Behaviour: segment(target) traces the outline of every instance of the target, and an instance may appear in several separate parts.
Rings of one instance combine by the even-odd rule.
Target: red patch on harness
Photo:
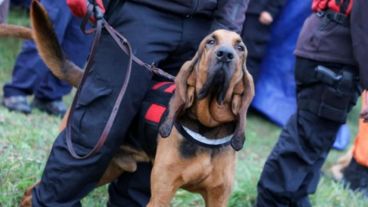
[[[171,85],[163,91],[166,91],[164,92],[170,93],[174,93],[175,89],[176,89],[176,85],[174,84]]]
[[[165,85],[172,83],[173,82],[159,82],[153,86],[152,89],[155,90],[156,90]]]
[[[145,115],[145,119],[147,120],[158,124],[160,121],[166,109],[166,107],[156,104],[152,104],[147,111]]]

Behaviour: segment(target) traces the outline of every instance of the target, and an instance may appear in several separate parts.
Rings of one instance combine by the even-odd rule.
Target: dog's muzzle
[[[235,56],[234,52],[226,47],[220,47],[215,54],[216,56],[216,62],[213,70],[209,70],[208,74],[207,79],[203,87],[199,92],[198,99],[201,99],[209,95],[209,93],[213,93],[216,97],[218,104],[222,105],[224,101],[226,93],[229,88],[230,82],[234,73],[235,69],[235,63],[234,65]]]
[[[218,62],[227,63],[232,62],[235,56],[234,51],[226,47],[223,47],[219,48],[216,52],[216,57]]]

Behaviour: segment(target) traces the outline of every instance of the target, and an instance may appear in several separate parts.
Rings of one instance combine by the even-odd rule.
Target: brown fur
[[[200,193],[204,198],[207,206],[214,207],[225,207],[231,192],[234,177],[235,163],[236,158],[234,150],[229,146],[222,148],[215,153],[210,149],[196,151],[194,156],[189,158],[182,155],[179,149],[185,138],[173,126],[174,121],[179,117],[185,117],[194,118],[199,123],[206,127],[215,127],[220,128],[226,124],[233,124],[235,128],[232,146],[237,150],[241,149],[244,141],[244,131],[247,110],[254,94],[254,88],[252,79],[245,66],[247,51],[236,50],[239,45],[244,47],[240,37],[235,33],[223,30],[218,30],[205,38],[200,45],[197,53],[194,58],[183,65],[175,81],[177,89],[169,104],[169,115],[160,129],[160,133],[167,135],[168,139],[158,138],[157,152],[155,157],[150,157],[144,152],[125,145],[121,146],[119,152],[115,155],[100,181],[100,185],[110,182],[118,177],[125,171],[134,172],[137,166],[137,162],[149,162],[154,160],[154,165],[151,177],[151,188],[152,196],[148,207],[169,206],[172,198],[178,188],[184,188],[191,191]],[[77,87],[82,77],[82,72],[77,69],[65,59],[53,33],[52,28],[45,11],[37,1],[32,1],[31,16],[35,41],[42,58],[56,76],[71,83]],[[223,46],[234,50],[235,58],[232,63],[234,71],[229,80],[229,85],[223,97],[222,103],[217,102],[215,97],[209,95],[201,97],[201,93],[208,84],[207,78],[213,75],[214,59],[215,51]],[[216,38],[216,44],[212,47],[207,46],[207,41],[212,38]],[[28,189],[22,201],[31,201],[31,195]],[[66,127],[67,115],[62,122],[60,130]],[[69,78],[72,74],[77,74],[73,79]]]
[[[183,158],[178,150],[180,144],[184,138],[174,127],[169,138],[159,138],[157,151],[151,176],[151,189],[152,195],[148,207],[153,207],[170,206],[170,203],[178,188],[183,188],[192,192],[200,193],[203,197],[207,206],[212,207],[223,207],[227,206],[228,199],[231,193],[234,176],[235,166],[235,151],[229,146],[225,148],[212,157],[208,151],[199,152],[192,158]]]
[[[32,207],[32,191],[35,186],[39,184],[39,182],[38,182],[34,184],[28,188],[27,189],[24,194],[22,198],[20,203],[20,207]]]
[[[45,63],[50,69],[55,76],[62,80],[66,81],[75,87],[78,87],[83,74],[83,71],[76,65],[70,61],[65,58],[61,48],[58,43],[56,35],[53,29],[52,23],[48,17],[47,12],[37,0],[32,2],[31,11],[31,21],[32,29],[25,27],[21,26],[4,24],[0,24],[0,37],[13,37],[25,39],[33,39],[36,43],[39,54]]]
[[[4,24],[0,24],[0,37],[12,37],[24,39],[33,39],[31,29],[26,27],[21,26]]]
[[[83,72],[79,67],[65,58],[61,48],[59,44],[51,22],[48,16],[46,11],[38,1],[33,1],[31,8],[31,15],[32,33],[40,56],[45,63],[50,69],[55,76],[62,80],[64,80],[77,88],[82,78]]]
[[[184,158],[178,150],[184,139],[182,135],[173,126],[176,119],[184,112],[184,116],[189,116],[197,118],[202,125],[209,127],[216,127],[228,123],[235,122],[236,126],[234,136],[235,142],[233,148],[240,149],[244,138],[244,129],[247,110],[254,94],[253,81],[245,66],[247,51],[237,51],[235,61],[236,69],[231,78],[231,84],[227,90],[223,105],[219,104],[212,96],[208,95],[203,98],[198,99],[202,90],[206,85],[208,77],[212,75],[213,59],[216,51],[221,47],[234,47],[238,44],[242,44],[240,38],[237,34],[222,30],[218,30],[206,37],[201,43],[198,51],[194,58],[183,65],[175,81],[177,90],[170,102],[169,107],[169,114],[160,129],[160,134],[169,135],[167,139],[159,138],[157,152],[151,177],[151,188],[152,196],[148,206],[150,207],[163,206],[169,206],[172,198],[178,188],[184,188],[190,191],[200,193],[203,197],[207,206],[215,207],[217,206],[222,207],[226,206],[231,192],[234,175],[235,163],[235,151],[229,147],[226,147],[212,157],[210,151],[202,151],[196,152],[195,156],[191,158]],[[216,39],[216,45],[210,48],[205,44],[212,39]]]
[[[246,114],[249,106],[254,95],[254,89],[253,80],[246,68],[246,60],[247,52],[245,51],[236,56],[236,69],[233,75],[223,103],[225,104],[219,105],[216,100],[209,96],[203,98],[193,102],[193,97],[198,97],[207,82],[207,77],[211,75],[211,71],[207,71],[212,61],[214,52],[220,47],[235,47],[233,46],[242,42],[237,34],[223,30],[218,30],[204,39],[200,45],[198,52],[193,59],[184,63],[175,81],[177,89],[177,92],[171,100],[169,106],[169,113],[167,118],[163,123],[160,129],[160,135],[166,137],[169,135],[174,123],[175,118],[186,109],[191,107],[191,110],[203,125],[210,127],[215,127],[228,122],[237,121],[236,131],[233,140],[232,145],[235,150],[240,150],[244,142],[244,127],[246,123]],[[206,47],[206,42],[213,38],[222,43],[210,48]]]
[[[331,172],[334,179],[338,181],[342,180],[343,176],[343,171],[350,163],[352,159],[353,155],[353,147],[351,147],[345,154],[340,157],[339,158],[336,164],[333,165],[330,169]]]

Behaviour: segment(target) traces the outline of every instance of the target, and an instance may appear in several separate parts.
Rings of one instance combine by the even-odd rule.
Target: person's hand
[[[363,122],[368,123],[368,91],[366,90],[365,89],[362,97],[363,101],[363,105],[362,112],[361,111],[360,116],[363,120]]]
[[[86,16],[87,12],[87,4],[88,0],[67,0],[67,4],[71,10],[71,11],[75,16],[82,17]],[[102,0],[96,0],[96,3],[100,9],[103,13],[105,12],[105,8],[104,8]]]
[[[269,25],[273,22],[273,18],[271,14],[269,12],[265,11],[261,12],[261,13],[259,17],[259,22],[263,24],[264,25]]]

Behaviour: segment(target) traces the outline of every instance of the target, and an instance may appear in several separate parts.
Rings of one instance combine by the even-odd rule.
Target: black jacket
[[[286,2],[286,0],[250,0],[250,2],[247,10],[247,14],[254,14],[259,15],[262,11],[266,11],[270,13],[273,18],[275,18],[279,13],[285,4]]]
[[[171,12],[177,14],[189,17],[192,15],[203,14],[208,16],[215,17],[211,27],[211,31],[222,28],[231,30],[240,33],[242,28],[243,23],[245,19],[245,14],[249,1],[250,0],[129,0],[132,1],[148,5],[167,12]]]
[[[364,89],[368,89],[368,58],[367,54],[368,44],[368,26],[367,22],[368,18],[368,0],[354,0],[352,11],[350,17],[350,26],[345,26],[332,22],[325,24],[323,22],[324,20],[313,13],[306,21],[300,34],[295,52],[297,56],[323,62],[339,63],[358,66],[359,69],[361,82]]]

